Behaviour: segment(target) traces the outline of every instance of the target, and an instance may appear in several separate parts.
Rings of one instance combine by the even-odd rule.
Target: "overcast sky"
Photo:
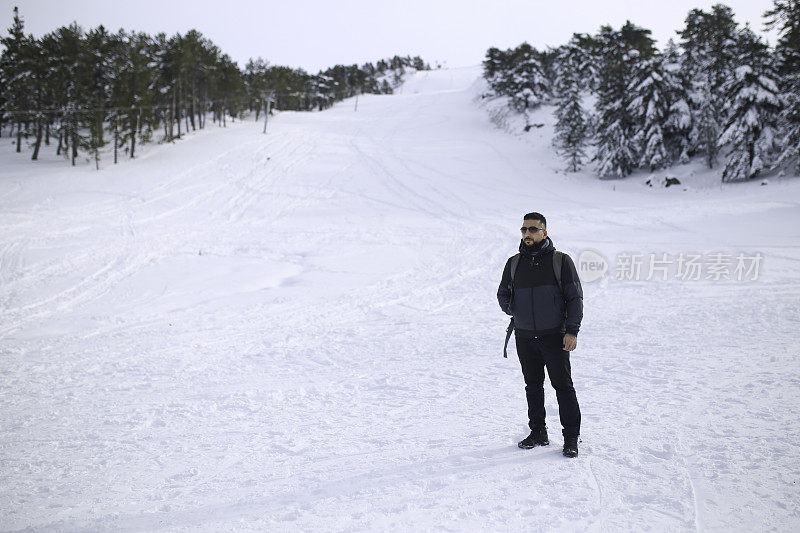
[[[594,33],[603,23],[618,28],[627,20],[651,30],[660,47],[682,27],[688,11],[694,8],[707,10],[717,2],[701,0],[411,0],[396,1],[364,0],[228,0],[212,2],[201,0],[145,0],[125,1],[103,0],[3,0],[6,29],[11,25],[13,5],[19,6],[28,33],[38,36],[75,21],[86,30],[102,24],[112,32],[121,28],[151,33],[184,33],[193,27],[210,39],[243,67],[249,58],[262,57],[272,64],[304,68],[314,73],[323,68],[337,64],[358,64],[396,55],[418,55],[432,64],[438,62],[452,67],[480,64],[488,47],[509,48],[526,41],[538,48],[563,44],[575,33]],[[748,23],[774,45],[775,32],[764,33],[762,13],[772,6],[772,0],[732,0],[727,2],[741,24]]]

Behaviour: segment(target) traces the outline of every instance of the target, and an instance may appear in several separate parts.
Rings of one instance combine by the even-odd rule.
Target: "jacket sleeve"
[[[510,269],[511,263],[511,258],[508,259],[504,268],[501,280],[497,293],[497,297],[500,307],[507,315],[512,316],[511,303],[512,294],[509,288],[511,277]]]
[[[583,294],[581,284],[573,260],[565,253],[562,268],[562,286],[566,309],[565,332],[574,335],[578,334],[583,316]]]

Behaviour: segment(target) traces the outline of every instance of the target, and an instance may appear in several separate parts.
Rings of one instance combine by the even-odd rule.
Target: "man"
[[[544,393],[544,367],[556,392],[564,441],[563,454],[568,457],[578,456],[578,439],[580,431],[580,411],[572,381],[569,353],[577,347],[577,336],[583,315],[582,288],[572,259],[566,254],[556,251],[547,233],[545,216],[535,212],[524,216],[519,254],[509,258],[505,266],[497,295],[501,309],[513,318],[508,334],[513,326],[518,354],[523,372],[531,433],[517,445],[526,449],[549,444],[545,420]],[[560,264],[560,275],[555,271]]]

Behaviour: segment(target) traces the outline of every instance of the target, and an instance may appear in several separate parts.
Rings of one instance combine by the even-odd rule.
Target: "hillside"
[[[585,173],[565,175],[553,154],[547,125],[522,139],[496,128],[476,101],[480,68],[417,72],[393,95],[363,95],[316,113],[281,112],[268,125],[246,121],[200,132],[171,145],[149,146],[140,158],[100,170],[48,159],[34,163],[14,153],[7,137],[0,144],[0,456],[0,529],[93,530],[500,530],[795,530],[800,526],[796,482],[800,474],[800,425],[792,408],[800,401],[797,347],[800,246],[800,181],[793,178],[713,187],[697,167],[685,167],[686,188],[650,189],[639,175],[611,183]],[[517,249],[523,213],[544,212],[554,244],[577,259],[583,250],[594,250],[610,264],[605,279],[584,283],[585,317],[571,366],[584,418],[580,457],[562,458],[557,405],[551,386],[545,385],[551,446],[523,452],[515,443],[527,434],[524,386],[514,351],[501,358],[506,319],[494,299],[503,265]],[[676,278],[677,256],[701,254],[704,268],[699,280]],[[641,279],[617,279],[621,254],[643,255]],[[763,257],[758,274],[735,279],[737,255]],[[647,279],[649,253],[670,260],[667,280]],[[733,257],[728,279],[708,279],[716,252]]]

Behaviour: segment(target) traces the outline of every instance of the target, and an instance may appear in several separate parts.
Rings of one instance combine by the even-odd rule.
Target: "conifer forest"
[[[764,15],[766,29],[777,28],[780,37],[774,46],[767,45],[748,25],[740,26],[731,8],[718,3],[709,10],[692,9],[685,18],[685,26],[677,31],[678,43],[671,39],[659,50],[649,30],[628,22],[618,30],[603,25],[596,34],[574,34],[570,41],[558,47],[540,51],[525,43],[508,50],[489,48],[483,65],[489,88],[482,98],[506,98],[510,107],[525,115],[543,104],[555,105],[556,122],[553,144],[571,173],[590,163],[601,178],[623,178],[638,168],[653,171],[701,157],[709,168],[719,168],[722,182],[747,180],[770,171],[797,173],[800,153],[800,1],[776,0]]]
[[[273,65],[261,58],[249,60],[243,70],[215,44],[195,30],[169,37],[162,32],[156,35],[122,30],[112,33],[102,26],[85,31],[76,23],[59,28],[39,38],[26,34],[23,16],[14,8],[12,25],[0,40],[3,48],[0,58],[0,137],[15,137],[16,151],[29,150],[34,161],[45,146],[75,164],[78,156],[97,161],[113,145],[114,163],[121,157],[135,157],[137,148],[142,143],[175,141],[188,131],[205,128],[208,120],[223,127],[228,121],[251,114],[257,121],[261,113],[273,110],[309,111],[326,109],[338,101],[362,93],[391,94],[407,68],[422,70],[430,68],[420,57],[398,57],[360,65],[337,65],[313,75],[299,68]]]

